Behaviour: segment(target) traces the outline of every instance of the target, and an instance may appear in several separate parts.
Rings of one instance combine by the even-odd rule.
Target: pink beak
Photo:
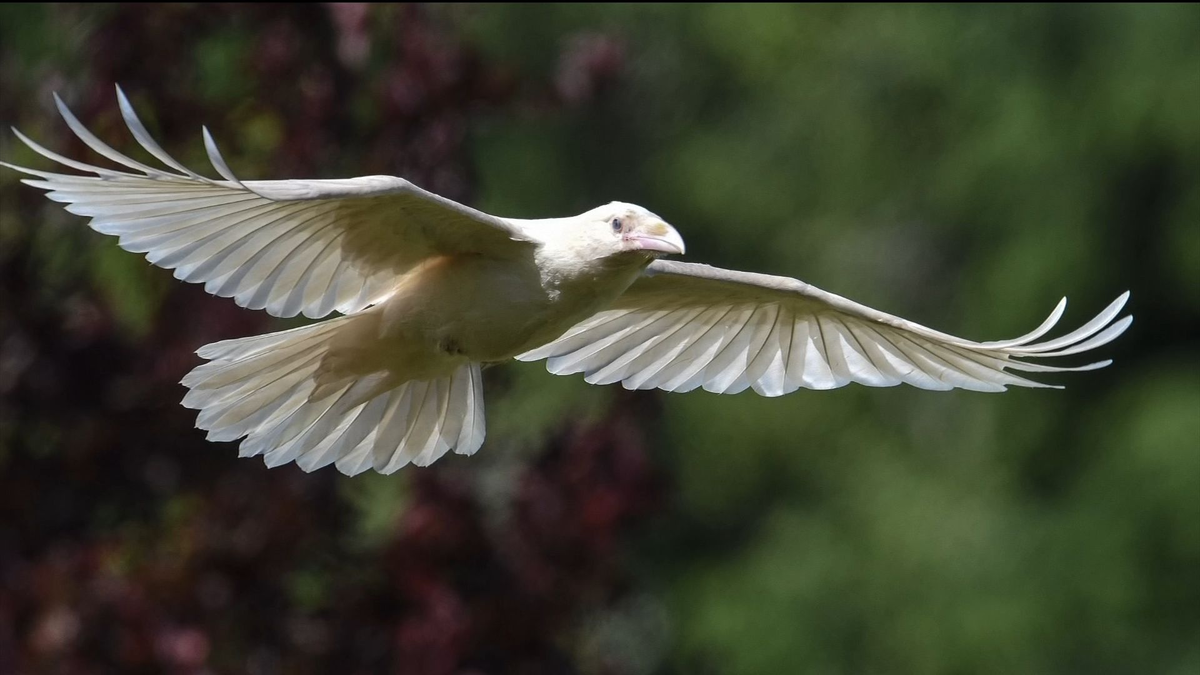
[[[660,221],[652,224],[640,231],[630,232],[626,237],[634,249],[658,252],[669,255],[681,254],[685,253],[685,246],[682,238],[674,228]]]

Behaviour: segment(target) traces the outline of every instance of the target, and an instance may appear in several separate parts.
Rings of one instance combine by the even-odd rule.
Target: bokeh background
[[[139,153],[120,123],[112,84],[120,82],[166,149],[197,169],[206,169],[198,126],[208,124],[242,178],[331,177],[391,173],[496,214],[525,217],[574,214],[613,199],[645,204],[682,230],[691,260],[792,276],[934,327],[981,340],[1027,332],[1067,293],[1072,298],[1065,323],[1077,325],[1129,288],[1134,327],[1104,353],[1117,361],[1104,371],[1058,376],[1066,391],[1015,390],[1002,395],[856,387],[770,399],[601,389],[521,363],[487,372],[489,438],[480,454],[386,477],[303,472],[236,458],[235,444],[207,444],[178,399],[199,345],[287,325],[179,283],[0,171],[0,673],[336,673],[648,675],[654,673],[1200,673],[1200,10],[1195,6],[195,6],[0,6],[0,120],[73,157],[96,160],[53,113],[56,90],[102,138]],[[0,159],[45,169],[50,165],[4,134]]]

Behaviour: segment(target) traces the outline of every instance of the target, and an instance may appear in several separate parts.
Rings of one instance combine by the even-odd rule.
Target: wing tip
[[[56,106],[60,115],[67,123],[70,128],[78,134],[75,127],[81,127],[82,124],[69,108],[57,91],[51,93]]]
[[[13,164],[0,160],[0,166],[1,166],[23,173],[31,175],[35,175],[30,169]],[[22,183],[26,180],[34,180],[32,179],[22,179]]]
[[[224,178],[242,188],[249,190],[235,175],[231,170],[221,154],[210,131],[206,125],[201,125],[202,137],[210,162],[215,170]]]
[[[38,144],[14,126],[10,126],[10,129],[17,138],[24,144],[37,152]]]

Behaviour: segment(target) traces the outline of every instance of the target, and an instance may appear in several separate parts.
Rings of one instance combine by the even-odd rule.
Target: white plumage
[[[1109,360],[1076,367],[1057,367],[1020,360],[1064,356],[1089,350],[1112,341],[1133,321],[1129,316],[1112,323],[1130,294],[1124,293],[1092,321],[1067,336],[1038,343],[1064,313],[1065,297],[1040,328],[1018,339],[983,344],[957,338],[866,307],[793,279],[717,269],[703,265],[658,261],[649,266],[644,276],[609,307],[549,344],[517,357],[521,360],[547,359],[548,369],[555,374],[585,373],[589,384],[622,383],[628,389],[661,389],[683,393],[701,387],[713,393],[737,393],[749,388],[764,396],[779,396],[801,388],[832,389],[852,382],[883,387],[906,383],[925,389],[946,390],[958,387],[979,391],[1003,391],[1006,385],[1052,387],[1006,372],[1058,372],[1096,369],[1110,364]]]
[[[229,169],[205,128],[202,137],[220,181],[187,170],[153,141],[118,87],[120,110],[136,140],[171,172],[142,164],[112,149],[86,130],[56,96],[65,122],[89,147],[128,170],[102,169],[58,155],[17,132],[19,140],[49,159],[92,176],[66,175],[3,164],[34,177],[24,180],[136,253],[215,294],[279,317],[346,315],[298,329],[205,345],[197,353],[207,361],[186,376],[184,405],[199,410],[197,425],[216,441],[241,440],[241,456],[262,455],[269,467],[294,462],[307,472],[331,464],[350,476],[369,469],[389,473],[409,463],[426,466],[447,452],[474,453],[485,437],[481,366],[492,361],[545,359],[552,374],[583,373],[590,384],[622,383],[626,388],[736,393],[749,388],[766,397],[849,384],[1002,391],[1008,386],[1048,387],[1019,374],[1096,369],[1110,361],[1069,368],[1037,362],[1088,351],[1109,343],[1127,329],[1133,317],[1117,318],[1129,295],[1126,291],[1095,318],[1068,335],[1039,342],[1064,314],[1065,298],[1037,330],[1014,340],[979,343],[947,335],[786,278],[657,259],[684,251],[677,231],[641,207],[616,202],[568,219],[518,220],[490,216],[386,175],[337,180],[239,181]]]

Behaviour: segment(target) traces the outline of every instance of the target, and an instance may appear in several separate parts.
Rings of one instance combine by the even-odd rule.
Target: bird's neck
[[[580,303],[599,308],[608,304],[627,289],[651,261],[650,257],[635,253],[627,255],[592,257],[588,255],[588,251],[566,246],[543,245],[537,255],[542,284],[550,298],[567,302],[571,304]]]

